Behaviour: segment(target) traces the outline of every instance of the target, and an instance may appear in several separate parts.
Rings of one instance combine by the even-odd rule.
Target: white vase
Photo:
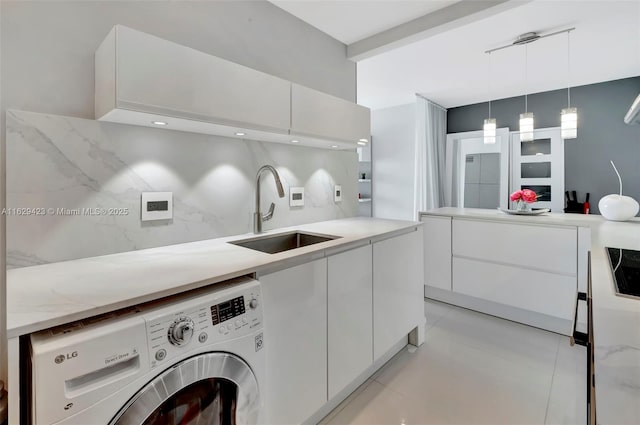
[[[637,201],[630,197],[616,194],[610,194],[601,198],[598,204],[601,215],[608,220],[615,221],[625,221],[634,217],[638,212],[640,207]]]

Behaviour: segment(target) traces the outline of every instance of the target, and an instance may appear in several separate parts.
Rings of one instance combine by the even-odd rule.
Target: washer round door
[[[222,352],[201,354],[185,360],[173,366],[155,378],[135,395],[129,401],[111,421],[110,425],[249,425],[256,423],[260,404],[257,380],[250,367],[241,359],[234,355]]]

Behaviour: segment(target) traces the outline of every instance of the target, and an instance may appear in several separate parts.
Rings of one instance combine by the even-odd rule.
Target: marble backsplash
[[[276,203],[274,218],[264,224],[265,230],[357,215],[357,156],[355,152],[326,150],[100,122],[91,120],[12,110],[7,112],[6,126],[7,132],[7,266],[14,268],[246,233],[251,230],[251,215],[254,209],[255,174],[261,165],[270,164],[277,168],[285,189],[285,198],[278,198],[272,176],[264,174],[261,185],[262,210],[266,211],[270,202]],[[141,192],[168,191],[173,192],[173,220],[165,222],[140,222]],[[289,186],[303,186],[305,190],[305,207],[289,207]],[[342,185],[343,201],[335,204],[333,197],[334,184]],[[84,208],[96,211],[100,208],[108,210],[91,216]],[[121,215],[109,214],[112,209],[129,212]]]

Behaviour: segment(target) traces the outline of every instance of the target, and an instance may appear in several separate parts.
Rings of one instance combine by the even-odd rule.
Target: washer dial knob
[[[252,309],[256,309],[258,306],[258,300],[254,298],[252,299],[251,299],[249,303],[249,307]]]
[[[170,343],[177,346],[181,346],[185,345],[190,342],[194,332],[194,323],[192,319],[188,317],[182,317],[175,320],[169,328],[168,333],[168,338]]]

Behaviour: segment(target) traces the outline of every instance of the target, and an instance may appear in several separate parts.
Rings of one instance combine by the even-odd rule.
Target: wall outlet
[[[342,192],[341,185],[335,185],[334,192],[334,201],[337,202],[341,202],[342,198]]]
[[[293,207],[297,207],[304,206],[304,187],[290,187],[290,206]]]
[[[141,221],[168,220],[172,219],[173,217],[172,192],[143,192],[141,196]]]

